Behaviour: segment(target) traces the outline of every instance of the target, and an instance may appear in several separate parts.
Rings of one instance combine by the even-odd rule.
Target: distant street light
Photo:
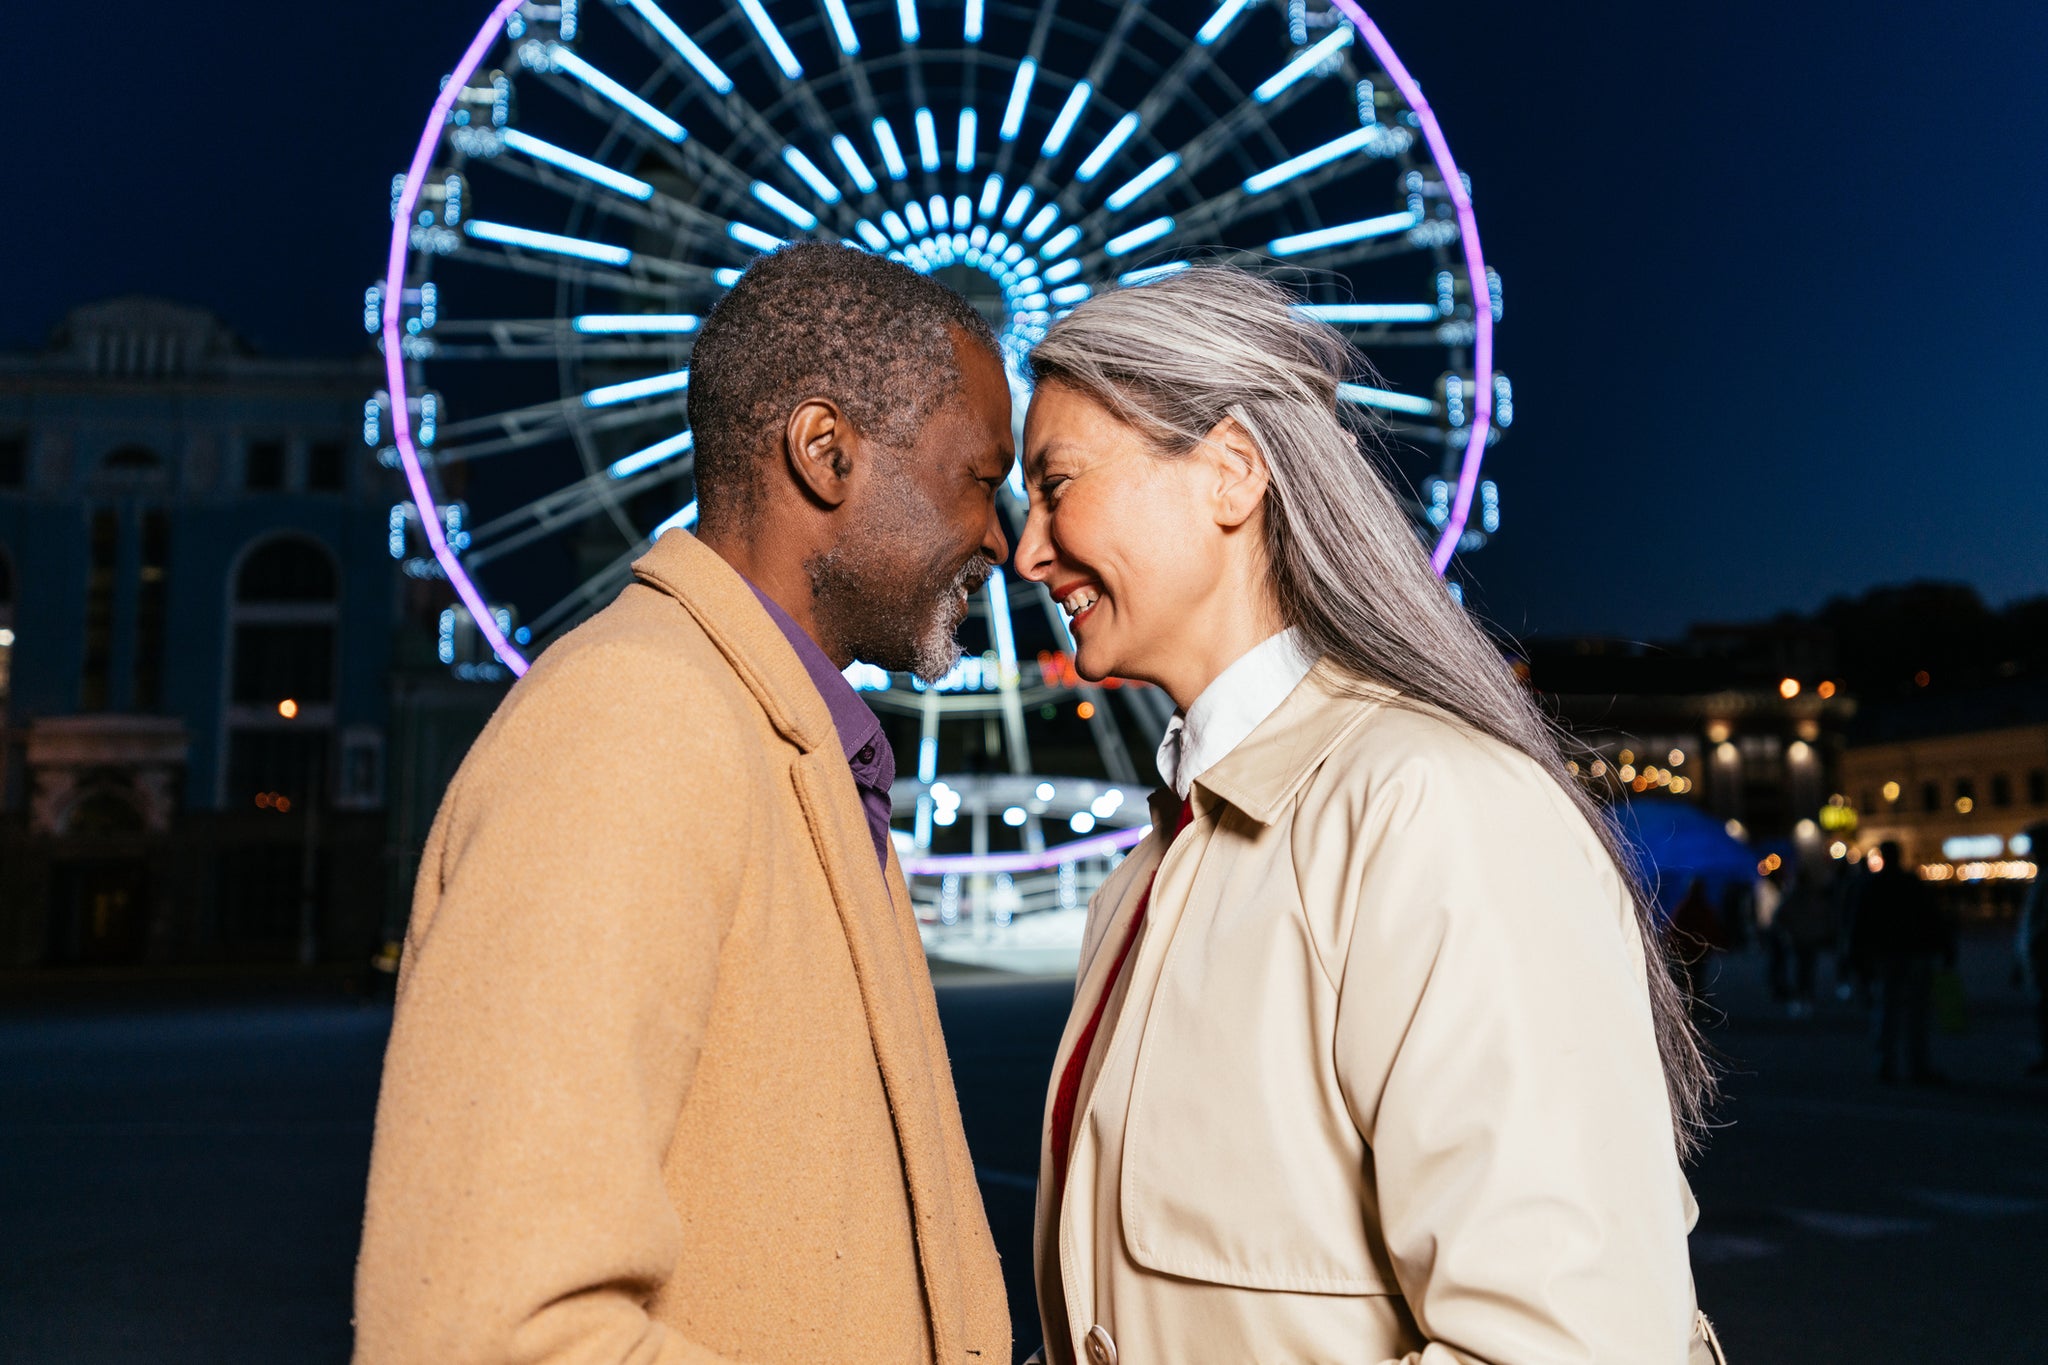
[[[277,710],[280,716],[288,720],[296,718],[299,712],[299,705],[294,699],[286,698],[278,703]]]

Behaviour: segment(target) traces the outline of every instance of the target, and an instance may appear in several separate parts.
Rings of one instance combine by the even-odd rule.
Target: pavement
[[[350,1280],[388,1007],[336,998],[157,998],[135,1005],[99,989],[70,1002],[52,994],[0,1011],[0,1362],[60,1365],[343,1362],[348,1354]],[[1767,997],[1755,956],[1724,959],[1711,987],[1722,1017],[1711,1033],[1727,1076],[1720,1126],[1691,1174],[1703,1213],[1692,1243],[1700,1296],[1738,1365],[1920,1365],[1925,1361],[2048,1362],[2048,1321],[2038,1291],[2048,1230],[2048,1082],[2021,1077],[2033,1037],[2024,1001],[2010,981],[2005,937],[1986,933],[1968,939],[1963,963],[1973,1005],[1968,1034],[1937,1039],[1937,1060],[1953,1081],[1940,1089],[1882,1087],[1872,1078],[1865,1019],[1852,1003],[1827,1000],[1813,1018],[1791,1019]],[[1063,979],[1019,979],[942,965],[936,978],[968,1134],[1010,1284],[1021,1354],[1036,1344],[1028,1256],[1040,1108],[1072,985]]]

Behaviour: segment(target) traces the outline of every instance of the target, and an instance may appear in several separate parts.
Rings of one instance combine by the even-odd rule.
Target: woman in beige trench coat
[[[1281,288],[1239,271],[1200,267],[1093,300],[1056,324],[1031,357],[1037,385],[1023,444],[1032,504],[1017,562],[1070,612],[1079,672],[1154,682],[1175,701],[1152,832],[1093,899],[1074,1008],[1055,1065],[1040,1185],[1036,1265],[1047,1359],[1059,1365],[1357,1362],[1361,1365],[1684,1365],[1721,1358],[1694,1297],[1685,1237],[1696,1214],[1680,1165],[1711,1084],[1627,865],[1551,731],[1495,649],[1439,583],[1406,517],[1341,415],[1337,386],[1359,365],[1338,334],[1297,314]]]

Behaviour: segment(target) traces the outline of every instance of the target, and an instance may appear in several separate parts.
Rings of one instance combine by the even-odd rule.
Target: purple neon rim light
[[[452,105],[523,0],[500,0],[472,41],[437,97],[408,169],[393,225],[382,306],[382,336],[395,442],[421,526],[435,558],[497,658],[516,676],[524,675],[530,663],[499,627],[476,585],[449,546],[413,440],[404,368],[400,316],[413,213]],[[1456,212],[1471,289],[1475,327],[1473,417],[1450,514],[1431,556],[1434,570],[1443,575],[1465,531],[1480,477],[1492,415],[1492,301],[1472,203],[1440,126],[1420,88],[1357,0],[1334,0],[1365,41],[1414,112]]]
[[[1042,851],[994,854],[918,855],[901,859],[904,875],[986,874],[1042,871],[1064,864],[1127,850],[1139,843],[1153,828],[1149,824],[1071,841]]]

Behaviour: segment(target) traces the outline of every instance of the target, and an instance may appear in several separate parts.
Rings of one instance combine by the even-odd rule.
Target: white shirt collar
[[[1286,699],[1310,672],[1315,661],[1303,651],[1298,630],[1289,628],[1263,641],[1233,662],[1200,694],[1184,715],[1171,718],[1158,751],[1158,771],[1179,797],[1186,798],[1194,780],[1237,747]]]

